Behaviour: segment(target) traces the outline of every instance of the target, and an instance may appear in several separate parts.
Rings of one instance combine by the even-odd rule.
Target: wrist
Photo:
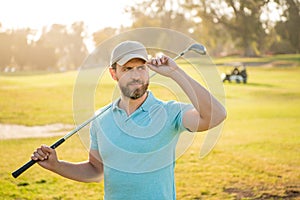
[[[49,167],[49,170],[53,172],[58,173],[61,168],[62,164],[63,161],[58,160],[54,160],[56,161],[53,161]]]

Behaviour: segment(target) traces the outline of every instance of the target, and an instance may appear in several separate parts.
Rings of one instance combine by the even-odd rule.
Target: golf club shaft
[[[206,55],[206,49],[203,45],[195,43],[196,44],[194,44],[190,46],[180,53],[175,57],[173,59],[174,61],[186,54],[187,52],[192,50],[201,55]],[[157,74],[157,72],[154,72],[151,76],[150,74],[150,78],[151,78]]]
[[[86,126],[88,124],[101,114],[102,112],[97,115],[94,116],[83,123],[60,139],[50,146],[50,148],[54,149],[61,145],[63,143],[70,137]],[[12,175],[15,179],[16,178],[33,165],[37,162],[39,161],[37,160],[31,160],[29,161],[21,167],[12,173]]]
[[[177,60],[177,59],[185,54],[185,51],[182,52],[172,59],[175,60],[173,61]],[[157,73],[158,72],[154,72],[151,76],[150,74],[150,78],[154,77]]]

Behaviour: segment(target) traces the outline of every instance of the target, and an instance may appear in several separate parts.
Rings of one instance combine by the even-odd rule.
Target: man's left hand
[[[147,62],[147,66],[152,70],[164,76],[171,77],[174,72],[179,69],[179,68],[175,61],[171,58],[167,56],[163,55],[155,58],[153,58]]]

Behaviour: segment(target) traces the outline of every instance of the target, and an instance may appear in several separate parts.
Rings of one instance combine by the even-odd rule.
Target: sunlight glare
[[[0,4],[0,22],[4,28],[8,29],[23,28],[29,27],[33,29],[40,29],[45,26],[49,26],[53,24],[60,24],[69,25],[75,22],[83,21],[87,27],[88,32],[94,32],[105,27],[119,27],[120,25],[127,26],[131,25],[130,15],[124,12],[124,8],[128,5],[132,5],[132,1],[125,1],[119,0],[109,1],[89,0],[65,1],[53,0],[49,1],[31,0],[24,1],[22,0],[11,0],[9,1],[2,1]]]

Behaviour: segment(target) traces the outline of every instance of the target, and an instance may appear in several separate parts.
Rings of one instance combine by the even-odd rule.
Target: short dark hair
[[[111,65],[112,69],[116,70],[117,64],[118,63],[114,63]]]

